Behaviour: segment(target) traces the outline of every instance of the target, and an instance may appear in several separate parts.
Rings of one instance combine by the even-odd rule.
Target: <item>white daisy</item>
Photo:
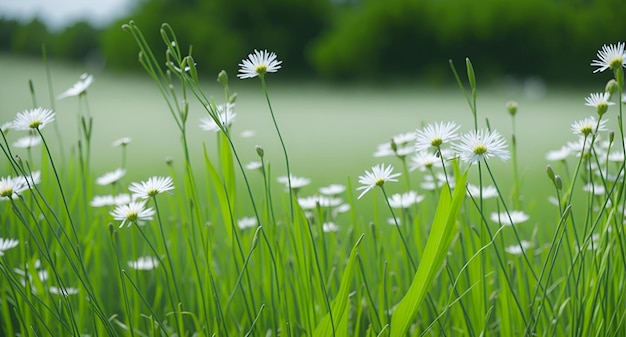
[[[131,183],[128,189],[138,198],[146,199],[152,197],[156,196],[158,194],[174,189],[172,177],[159,177],[155,176],[150,178],[146,181],[142,181],[141,183]]]
[[[388,198],[389,205],[393,208],[409,208],[415,204],[423,201],[424,197],[423,195],[419,195],[414,191],[410,191],[405,193],[399,194],[397,193]]]
[[[132,138],[128,137],[123,137],[116,140],[112,143],[112,146],[115,147],[125,146],[132,142]]]
[[[351,207],[350,204],[345,203],[338,206],[334,209],[333,208],[332,215],[333,217],[337,217],[337,215],[350,211]]]
[[[459,138],[456,132],[461,127],[453,122],[441,122],[439,123],[429,124],[422,130],[418,129],[416,132],[416,143],[415,150],[419,152],[428,150],[435,151],[440,149],[445,145]]]
[[[143,221],[152,220],[155,213],[155,210],[152,208],[145,208],[145,201],[134,201],[127,204],[117,206],[110,214],[115,218],[113,219],[122,221],[120,228],[124,226],[127,222],[129,226],[133,223],[137,224],[138,221]]]
[[[382,187],[385,182],[395,182],[399,181],[395,178],[400,177],[401,173],[392,173],[394,168],[390,165],[385,168],[385,164],[380,164],[372,167],[371,172],[366,170],[365,175],[359,176],[358,182],[364,186],[357,187],[357,190],[362,190],[361,194],[356,198],[359,199],[366,193],[378,185]]]
[[[1,132],[6,134],[12,127],[13,123],[12,121],[8,121],[10,122],[6,122],[1,125],[0,126],[0,130]]]
[[[605,188],[603,185],[599,184],[588,183],[584,185],[582,189],[586,192],[589,192],[595,195],[603,195],[605,192]]]
[[[609,152],[608,159],[609,161],[616,162],[623,162],[624,160],[624,155],[623,151],[619,150],[618,151],[614,151],[610,153]]]
[[[310,184],[311,180],[308,178],[293,176],[295,175],[290,175],[290,177],[285,176],[281,176],[277,178],[277,182],[284,184],[288,189],[289,187],[289,180],[291,180],[291,187],[294,191],[300,188]]]
[[[254,54],[249,54],[247,59],[242,60],[238,67],[240,67],[238,77],[242,79],[249,78],[253,78],[257,76],[263,77],[267,72],[277,72],[281,67],[280,65],[283,61],[278,61],[276,54],[272,52],[270,53],[266,50],[260,51],[254,50]]]
[[[5,251],[12,248],[16,247],[19,243],[19,241],[15,239],[0,238],[0,256],[3,256]]]
[[[502,137],[496,130],[489,131],[487,130],[481,130],[477,131],[473,130],[460,136],[460,143],[456,145],[456,149],[459,153],[461,160],[473,164],[496,156],[505,162],[510,157],[505,140]]]
[[[346,186],[341,184],[331,184],[331,185],[319,188],[319,192],[322,194],[327,195],[336,195],[342,193],[346,190]]]
[[[9,176],[0,178],[0,200],[8,200],[18,196],[22,192],[29,188],[27,184],[26,184],[24,179],[19,179],[20,177],[13,178]]]
[[[50,286],[49,289],[50,294],[57,295],[61,295],[67,297],[71,295],[75,295],[79,293],[79,289],[70,287],[69,288],[65,288],[53,286]]]
[[[376,152],[374,152],[373,156],[377,158],[390,156],[394,156],[395,154],[394,150],[392,149],[390,141],[386,143],[378,144]]]
[[[436,154],[432,152],[428,151],[420,151],[411,156],[409,166],[409,170],[412,171],[419,170],[421,173],[435,167],[442,167],[442,163],[441,158],[438,158]]]
[[[597,56],[598,60],[593,60],[591,65],[599,68],[593,71],[595,72],[593,73],[602,72],[610,68],[615,70],[620,67],[626,67],[626,58],[625,45],[622,41],[616,45],[613,44],[609,45],[603,45],[602,50],[597,52]]]
[[[22,137],[13,143],[13,146],[17,148],[31,148],[40,144],[41,142],[41,137],[37,135],[30,135],[28,136]]]
[[[341,198],[334,198],[326,196],[315,195],[311,196],[302,198],[298,198],[298,202],[302,209],[313,209],[319,207],[333,207],[341,205],[343,201]]]
[[[94,79],[92,75],[85,73],[79,76],[79,80],[71,87],[65,91],[61,94],[57,96],[57,99],[62,99],[67,97],[78,96],[86,92],[87,88],[93,83]]]
[[[237,114],[233,111],[234,107],[234,103],[229,103],[225,105],[217,105],[217,116],[221,125],[218,125],[214,119],[210,116],[208,116],[201,118],[199,127],[205,131],[218,132],[222,130],[222,128],[227,128],[231,126],[235,119],[236,115]]]
[[[491,214],[490,219],[495,222],[505,226],[516,225],[526,221],[529,219],[529,215],[522,211],[510,211],[509,213],[503,212],[497,213],[495,212]]]
[[[102,186],[114,184],[126,174],[126,170],[122,168],[119,168],[114,171],[105,173],[105,174],[100,177],[97,178],[96,181],[97,184]]]
[[[336,232],[340,229],[339,228],[334,222],[324,222],[322,225],[322,229],[324,233],[335,232]]]
[[[566,146],[562,146],[559,150],[553,150],[548,152],[545,156],[546,160],[553,161],[561,161],[566,159],[571,153],[571,151],[570,147]]]
[[[456,183],[455,179],[452,175],[446,178],[445,174],[441,172],[437,172],[434,178],[432,175],[428,175],[424,176],[424,181],[420,185],[421,188],[425,190],[434,190],[438,188],[443,186],[444,184],[449,183],[450,187],[454,188]]]
[[[135,270],[140,270],[145,271],[154,269],[158,267],[159,263],[157,258],[152,256],[141,256],[143,257],[139,257],[136,261],[128,261],[127,263],[129,267]]]
[[[243,130],[240,134],[241,137],[244,138],[250,138],[256,135],[256,131],[254,130]]]
[[[237,221],[237,226],[242,230],[247,228],[256,227],[257,225],[257,219],[253,217],[243,217]]]
[[[115,200],[113,195],[95,195],[91,201],[90,202],[90,206],[95,207],[102,207],[115,205]]]
[[[579,135],[588,136],[589,134],[596,133],[607,130],[605,125],[607,120],[602,118],[599,122],[595,117],[591,116],[579,121],[572,123],[571,129],[575,135]]]
[[[52,110],[39,107],[34,109],[26,110],[22,112],[18,113],[12,124],[12,128],[16,130],[22,130],[43,129],[46,125],[54,120],[55,114]]]
[[[531,243],[529,241],[523,240],[517,244],[505,247],[504,250],[508,253],[514,255],[520,255],[524,251],[531,247]]]
[[[493,186],[491,185],[487,185],[489,186],[483,186],[482,189],[482,194],[483,199],[487,199],[497,197],[498,195],[497,189]],[[475,198],[479,198],[480,196],[480,187],[475,185],[469,184],[468,182],[467,187],[467,195]]]
[[[246,169],[253,170],[260,169],[262,166],[262,162],[260,161],[254,161],[247,163],[245,166]]]
[[[592,93],[587,97],[585,99],[586,103],[585,104],[586,106],[590,106],[595,108],[597,113],[601,116],[607,111],[609,106],[616,104],[609,101],[610,97],[611,96],[609,92],[604,92],[602,93]]]

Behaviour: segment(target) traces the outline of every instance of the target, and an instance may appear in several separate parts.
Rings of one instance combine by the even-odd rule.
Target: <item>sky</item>
[[[86,20],[90,22],[95,26],[102,27],[129,12],[133,5],[138,0],[0,0],[0,16],[6,18],[15,18],[25,21],[30,21],[33,17],[38,17],[44,21],[50,29],[61,29],[74,23],[80,20]]]

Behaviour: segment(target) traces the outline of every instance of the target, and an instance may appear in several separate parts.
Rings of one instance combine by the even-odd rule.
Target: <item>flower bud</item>
[[[265,157],[264,156],[264,151],[262,147],[258,145],[257,145],[255,149],[256,149],[257,155],[261,158]]]
[[[516,113],[518,108],[518,103],[515,101],[511,100],[506,103],[506,108],[508,112],[511,116],[515,116]]]
[[[554,182],[555,178],[555,175],[553,170],[550,165],[547,165],[546,168],[546,172],[551,181]]]
[[[220,71],[217,78],[218,82],[219,82],[223,85],[228,85],[228,76],[225,70],[221,70],[223,71]]]
[[[555,175],[554,180],[555,187],[559,190],[561,190],[563,185],[561,177],[559,175]]]
[[[605,87],[605,92],[609,93],[611,97],[612,96],[613,96],[617,91],[619,87],[617,81],[614,79],[612,79],[608,81]]]

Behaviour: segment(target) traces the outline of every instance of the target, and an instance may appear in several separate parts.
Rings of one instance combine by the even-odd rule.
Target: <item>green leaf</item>
[[[210,158],[209,158],[205,146],[204,151],[205,166],[209,175],[211,185],[215,186],[215,190],[220,208],[220,213],[222,216],[228,239],[229,245],[232,241],[233,237],[233,229],[234,225],[232,215],[232,206],[228,200],[235,200],[230,196],[228,194],[228,189],[221,179],[216,169],[211,162]]]
[[[352,282],[354,273],[357,253],[357,248],[363,238],[363,234],[361,236],[351,251],[348,262],[344,271],[338,293],[331,305],[331,310],[334,322],[331,321],[331,313],[327,313],[322,319],[313,332],[312,336],[347,336],[348,306],[349,302],[350,286]],[[333,323],[334,323],[335,327],[333,334]]]
[[[423,255],[413,280],[406,294],[397,305],[391,317],[390,336],[403,336],[407,333],[430,286],[437,272],[440,268],[446,256],[455,233],[456,221],[465,193],[466,173],[457,175],[457,187],[451,197],[449,186],[443,186],[431,229]]]

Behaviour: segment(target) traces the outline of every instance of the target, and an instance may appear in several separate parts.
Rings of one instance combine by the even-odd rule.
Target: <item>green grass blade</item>
[[[398,304],[391,318],[390,336],[403,336],[407,333],[430,286],[446,255],[454,235],[454,230],[461,205],[465,195],[465,185],[467,173],[458,176],[456,188],[453,195],[451,197],[448,186],[444,186],[441,190],[441,196],[438,204],[428,240],[421,260],[414,278],[406,294]]]

